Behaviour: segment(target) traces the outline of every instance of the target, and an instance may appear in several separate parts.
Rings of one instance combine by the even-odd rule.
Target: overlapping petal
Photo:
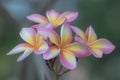
[[[87,38],[84,32],[80,29],[74,26],[72,26],[72,30],[78,35],[80,36],[78,37],[80,37],[82,41],[86,41],[87,39]]]
[[[98,49],[102,51],[103,51],[103,53],[107,54],[111,53],[114,49],[115,47],[111,42],[106,39],[99,39],[94,42],[90,44],[90,48],[93,48]]]
[[[76,35],[74,38],[74,40],[81,43],[82,44],[86,42],[80,38],[80,37]]]
[[[61,44],[60,43],[60,38],[56,31],[50,28],[39,28],[37,29],[41,36],[42,35],[46,40],[49,36],[49,38],[51,41],[53,43],[57,45]]]
[[[37,50],[34,51],[36,55],[37,54],[41,54],[45,53],[48,49],[49,48],[47,43],[46,42],[42,40],[42,42],[41,40],[39,44],[38,42]]]
[[[70,43],[71,42],[73,37],[72,36],[71,26],[68,24],[63,24],[61,28],[61,36],[60,34],[61,38],[61,45],[65,45]]]
[[[60,17],[60,14],[56,11],[52,9],[52,10],[47,11],[47,13],[46,14],[49,20],[49,22],[52,22],[54,28],[55,28],[60,25],[65,21],[65,18],[64,17]]]
[[[35,54],[41,54],[45,53],[48,49],[49,48],[47,43],[46,43],[41,35],[37,32],[36,39],[36,44],[34,46],[35,51],[34,49]]]
[[[36,40],[36,33],[34,29],[32,28],[23,28],[20,33],[21,38],[25,41],[32,45],[34,45]]]
[[[39,14],[34,14],[27,16],[27,19],[37,23],[45,23],[49,22],[47,18]]]
[[[47,60],[54,58],[60,53],[60,49],[59,49],[55,46],[53,46],[49,48],[47,52],[43,54],[43,58]]]
[[[61,52],[60,57],[60,61],[63,66],[68,69],[72,69],[71,70],[75,68],[76,66],[76,58],[74,54],[66,50],[65,50]]]
[[[32,46],[28,44],[24,43],[22,43],[14,47],[11,51],[7,53],[7,55],[11,55],[19,53],[24,51],[29,48],[32,48]]]
[[[43,42],[43,38],[37,31],[36,40],[36,45],[38,45],[38,47],[41,43],[42,40]]]
[[[52,23],[46,23],[42,24],[37,24],[30,27],[37,29],[41,28],[45,29],[43,28],[49,28],[53,29],[54,27]]]
[[[23,60],[30,55],[33,51],[33,49],[26,49],[22,55],[18,57],[20,58],[17,59],[18,62]]]
[[[66,46],[65,49],[71,52],[77,56],[79,58],[86,57],[90,55],[88,51],[88,48],[84,45],[77,42],[73,42],[75,43],[72,43]]]
[[[103,54],[103,53],[100,49],[96,48],[89,48],[90,53],[97,58],[102,58]]]
[[[86,34],[88,38],[88,41],[91,42],[95,41],[97,38],[96,34],[93,28],[92,27],[91,25],[86,31]]]
[[[46,14],[50,22],[54,23],[56,21],[60,14],[56,11],[52,9],[50,10],[48,10]]]
[[[78,14],[78,12],[71,12],[69,11],[65,12],[62,14],[61,15],[56,11],[52,9],[52,10],[47,11],[47,16],[50,22],[52,22],[55,28],[60,25],[64,23],[71,22],[77,18]]]
[[[60,18],[66,18],[66,22],[65,20],[66,24],[67,22],[71,22],[75,20],[77,18],[78,14],[78,12],[66,11],[68,12],[64,12],[64,13],[60,15]]]
[[[62,24],[66,21],[66,18],[64,17],[58,17],[56,21],[53,23],[54,27],[55,28]]]

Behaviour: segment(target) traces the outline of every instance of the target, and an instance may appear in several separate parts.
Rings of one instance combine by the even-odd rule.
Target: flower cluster
[[[39,14],[34,14],[27,16],[27,19],[32,21],[36,23],[37,24],[33,25],[29,28],[24,28],[20,31],[20,35],[21,37],[25,42],[18,45],[10,51],[7,55],[11,55],[14,54],[25,51],[24,52],[17,60],[17,61],[21,61],[31,54],[33,52],[38,55],[42,55],[43,59],[48,60],[50,60],[56,58],[58,55],[62,66],[68,69],[72,69],[76,68],[77,63],[77,59],[85,57],[92,55],[97,58],[101,58],[103,56],[103,52],[104,54],[108,54],[110,53],[114,50],[115,46],[108,40],[104,38],[98,39],[94,30],[91,26],[87,28],[87,29],[85,32],[78,28],[72,25],[70,25],[70,22],[74,21],[77,17],[78,16],[78,12],[76,12],[68,11],[61,14],[56,11],[52,9],[52,10],[47,11],[46,14],[47,18]],[[60,34],[59,35],[56,31],[56,29],[61,26]],[[72,35],[73,31],[75,34],[75,36]]]

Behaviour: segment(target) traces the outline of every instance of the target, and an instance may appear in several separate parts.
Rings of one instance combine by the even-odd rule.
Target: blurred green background
[[[35,13],[41,13],[45,15],[45,11],[53,8],[61,12],[70,10],[71,11],[77,11],[79,12],[79,16],[72,24],[77,26],[84,30],[90,25],[92,25],[96,32],[99,38],[105,38],[109,39],[112,43],[116,45],[116,49],[110,54],[108,55],[104,55],[102,59],[97,59],[91,56],[83,59],[80,59],[78,64],[78,68],[77,68],[64,76],[62,80],[120,80],[120,48],[119,50],[120,41],[120,0],[65,0],[67,1],[61,0],[28,0],[30,1],[24,0],[0,0],[0,80],[41,80],[38,75],[36,65],[31,68],[27,65],[31,65],[35,64],[35,61],[31,58],[35,58],[31,56],[24,61],[19,63],[16,62],[17,58],[20,55],[7,56],[6,53],[10,51],[14,46],[23,41],[21,39],[19,36],[19,31],[20,31],[22,27],[26,27],[34,23],[28,21],[25,17],[30,14]],[[26,77],[26,75],[29,77],[34,76],[31,78],[24,78],[22,77]],[[34,73],[32,74],[26,74],[28,73]]]

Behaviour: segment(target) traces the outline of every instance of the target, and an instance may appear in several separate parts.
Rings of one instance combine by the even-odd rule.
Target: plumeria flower
[[[33,28],[23,28],[20,33],[21,38],[25,41],[26,41],[26,43],[22,43],[18,45],[10,51],[7,55],[17,54],[17,53],[21,52],[25,51],[24,52],[17,60],[17,61],[21,61],[31,54],[33,52],[36,54],[41,54],[45,53],[48,49],[48,45],[47,44],[44,40],[42,36],[37,33],[36,32]]]
[[[70,22],[74,21],[77,17],[78,16],[78,12],[67,11],[61,14],[58,12],[52,9],[53,10],[48,10],[46,13],[47,18],[41,15],[36,13],[37,14],[34,14],[27,16],[27,20],[28,19],[36,23],[41,23],[39,24],[43,23],[46,23],[51,22],[54,26],[53,27],[55,28],[60,25],[64,23]]]
[[[73,39],[72,34],[72,32],[69,24],[64,24],[63,26],[62,24],[60,36],[58,35],[56,31],[50,28],[51,29],[47,28],[49,29],[45,28],[47,29],[43,28],[39,28],[37,29],[39,33],[45,37],[48,36],[48,37],[52,43],[52,44],[47,52],[43,54],[43,58],[46,60],[48,60],[54,58],[58,55],[59,55],[60,61],[63,66],[68,69],[72,69],[76,68],[76,56],[81,56],[81,57],[85,54],[87,53],[86,47],[81,46],[78,42],[71,43]]]
[[[108,40],[104,38],[98,39],[97,38],[96,34],[92,27],[90,26],[91,27],[87,28],[88,29],[84,32],[80,29],[76,27],[72,27],[73,30],[77,35],[75,38],[76,41],[80,42],[80,44],[83,44],[87,46],[88,48],[89,53],[90,53],[97,58],[101,58],[103,56],[103,52],[105,54],[109,54],[110,53],[114,50],[115,46]]]

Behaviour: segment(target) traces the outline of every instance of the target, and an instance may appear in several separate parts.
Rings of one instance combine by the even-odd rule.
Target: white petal
[[[28,48],[30,48],[30,45],[25,43],[22,43],[16,46],[9,52],[6,54],[9,55],[16,54],[24,51]]]
[[[44,54],[43,53],[43,58],[47,60],[54,58],[60,53],[60,49],[56,48],[58,47],[52,46],[54,47],[49,48],[47,52]]]
[[[19,57],[17,60],[18,62],[21,61],[30,55],[33,51],[32,49],[26,49],[24,53],[20,56]]]

